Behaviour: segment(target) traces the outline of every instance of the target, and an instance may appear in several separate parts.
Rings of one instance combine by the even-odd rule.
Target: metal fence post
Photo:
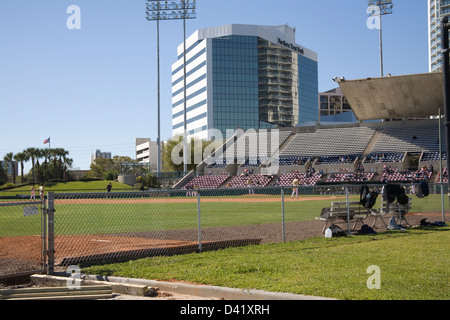
[[[449,28],[450,30],[449,20],[448,16],[444,16],[441,20],[441,29],[442,49],[441,51],[442,57],[443,85],[444,105],[445,111],[444,116],[445,120],[446,144],[447,159],[449,158],[450,146],[450,61],[449,50],[450,52],[449,43]],[[449,200],[450,200],[450,179],[448,179],[447,188]],[[445,222],[445,215],[443,219]]]
[[[47,204],[45,200],[44,199],[42,206],[42,211],[41,232],[41,252],[43,268],[44,271],[47,272],[48,261],[47,260],[47,238],[48,240],[47,233]]]
[[[55,213],[54,204],[54,193],[50,191],[47,195],[47,235],[48,239],[47,252],[46,252],[48,264],[47,274],[54,274],[54,264],[55,260],[54,258],[55,248],[54,244],[55,240],[54,223],[54,211]]]
[[[345,187],[346,193],[346,198],[347,214],[347,219],[348,229],[348,233],[349,235],[351,230],[350,223],[350,216],[349,199],[349,193],[348,186]]]
[[[201,226],[201,207],[200,209],[201,202],[200,193],[201,192],[197,191],[197,208],[198,226],[198,238],[199,252],[202,252],[202,243]]]
[[[284,190],[281,186],[281,199],[282,217],[282,241],[284,242],[286,241],[285,226],[285,218],[284,201]]]

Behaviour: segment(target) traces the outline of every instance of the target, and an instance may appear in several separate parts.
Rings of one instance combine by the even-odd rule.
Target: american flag
[[[43,141],[44,144],[50,143],[50,136],[49,138]]]

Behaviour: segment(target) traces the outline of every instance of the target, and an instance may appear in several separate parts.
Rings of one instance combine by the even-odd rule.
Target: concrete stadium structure
[[[428,73],[363,79],[355,80],[336,80],[342,90],[358,120],[391,119],[397,119],[433,116],[438,115],[439,111],[439,107],[443,108],[444,104],[443,93],[443,76],[442,72]]]
[[[303,185],[313,185],[320,182],[379,181],[386,179],[392,181],[415,181],[426,179],[432,182],[443,176],[443,181],[447,182],[446,138],[443,124],[438,120],[429,117],[438,115],[439,108],[443,107],[443,73],[434,73],[356,80],[337,80],[360,123],[344,125],[322,125],[318,123],[302,126],[274,129],[267,131],[275,133],[277,149],[268,154],[258,150],[263,146],[263,150],[267,151],[267,145],[261,145],[258,139],[262,130],[245,133],[241,136],[237,133],[215,152],[214,157],[221,161],[207,159],[197,166],[196,172],[192,171],[175,185],[175,188],[194,187],[213,188],[243,186],[243,182],[234,181],[239,177],[250,173],[259,186],[263,186],[276,184],[290,186],[292,181],[292,174],[297,174]],[[248,148],[230,159],[227,149],[238,150],[243,147]],[[395,119],[400,121],[361,122],[379,118],[384,119]],[[276,171],[268,173],[267,168],[272,167],[276,164]],[[226,163],[220,158],[221,154],[228,156]],[[209,181],[203,185],[202,176]],[[407,120],[413,118],[423,118],[420,120]],[[211,178],[221,175],[220,179]],[[441,163],[443,170],[440,172]]]
[[[292,174],[296,173],[300,175],[303,185],[314,185],[321,182],[370,181],[380,181],[385,178],[392,181],[410,181],[425,178],[416,174],[425,168],[433,168],[432,174],[427,174],[426,178],[436,182],[440,175],[440,150],[442,150],[444,168],[447,167],[445,147],[445,137],[439,135],[439,120],[409,120],[401,121],[364,123],[345,125],[320,125],[301,127],[284,128],[279,130],[279,151],[267,157],[261,157],[251,164],[252,156],[259,154],[259,131],[236,136],[221,149],[225,155],[228,148],[237,149],[241,138],[250,141],[258,141],[257,147],[252,143],[245,144],[248,151],[252,145],[253,150],[244,157],[237,157],[225,163],[221,160],[210,164],[206,160],[197,166],[197,170],[184,177],[175,187],[179,188],[196,185],[201,189],[221,188],[226,186],[237,187],[246,187],[245,182],[239,181],[237,177],[250,175],[259,186],[266,186],[276,184],[290,186],[292,181]],[[266,167],[277,165],[276,174],[267,174]],[[391,175],[387,178],[385,168],[389,168]]]

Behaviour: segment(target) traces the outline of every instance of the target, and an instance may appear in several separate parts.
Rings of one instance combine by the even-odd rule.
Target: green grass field
[[[63,200],[56,200],[55,207],[56,211],[55,216],[58,222],[55,226],[56,230],[59,234],[93,234],[116,233],[197,228],[198,217],[197,198],[175,197],[152,198],[157,203],[140,203],[141,198],[110,199],[112,203],[102,203],[102,199],[78,199],[79,203],[73,203]],[[253,197],[247,194],[239,196],[201,196],[201,204],[200,208],[202,228],[215,227],[277,223],[281,223],[282,219],[281,201],[265,202],[260,199],[269,198],[280,199],[280,195],[257,195]],[[40,234],[40,222],[38,217],[24,217],[20,207],[0,207],[2,224],[9,227],[0,229],[0,236]],[[328,200],[302,201],[292,201],[286,200],[284,204],[284,216],[285,222],[303,221],[311,221],[320,215],[321,209],[337,199],[330,196]],[[441,212],[441,195],[431,195],[421,199],[412,196],[413,203],[411,212]],[[358,200],[358,196],[351,196],[350,201]],[[23,228],[23,223],[34,226],[29,228]],[[97,183],[90,183],[90,187],[98,187]],[[448,200],[446,199],[444,208],[448,209]],[[305,197],[317,198],[320,196],[300,196]],[[243,201],[254,198],[254,202]],[[230,198],[238,202],[229,202]],[[380,207],[378,202],[375,208]],[[186,203],[178,201],[191,201]],[[69,188],[74,188],[72,183]],[[345,198],[338,201],[345,201]]]
[[[300,241],[233,248],[216,251],[168,257],[155,257],[119,264],[93,267],[85,270],[84,273],[167,280],[180,280],[213,285],[312,295],[344,299],[449,299],[448,275],[449,249],[448,245],[450,227],[435,228],[413,228],[403,232],[395,231],[383,232],[376,235],[326,239],[322,237]],[[139,203],[140,198],[126,199],[111,199],[112,203],[101,203],[100,199],[81,199],[79,204],[63,200],[55,202],[55,230],[58,235],[121,233],[158,230],[197,229],[197,199],[180,196],[159,198],[156,203]],[[263,200],[277,195],[258,195],[254,197],[244,194],[240,196],[203,196],[200,209],[202,228],[257,224],[282,223],[281,202],[264,202]],[[0,237],[40,234],[40,216],[23,216],[22,207],[0,206]],[[285,221],[310,221],[319,216],[322,207],[329,206],[333,198],[325,200],[305,201],[286,201],[284,205]],[[423,199],[413,198],[412,212],[441,212],[441,195],[431,195]],[[370,275],[366,271],[370,265],[377,265],[381,271],[381,289],[369,290],[365,282]],[[73,185],[66,185],[66,190],[75,190]],[[445,207],[448,213],[448,199],[445,198]],[[356,200],[359,196],[352,196],[349,200]],[[244,201],[252,198],[258,201],[252,202]],[[231,203],[230,199],[242,199]]]
[[[124,263],[90,267],[81,271],[87,274],[176,281],[185,281],[202,284],[247,289],[254,289],[353,300],[448,300],[450,296],[448,283],[450,251],[448,246],[450,235],[450,227],[441,227],[436,229],[428,228],[410,229],[406,231],[391,231],[368,236],[351,236],[344,238],[317,238],[300,241],[233,248],[216,251],[166,257],[147,258]],[[380,271],[380,289],[369,289],[367,282],[372,273],[366,273],[369,266],[378,266]]]
[[[100,203],[88,204],[64,204],[64,201],[55,204],[55,218],[59,222],[55,226],[55,230],[62,234],[91,234],[116,233],[197,228],[198,218],[197,203],[171,203],[170,201],[176,199],[167,199],[165,203],[121,203],[118,199],[116,203],[104,204]],[[206,202],[201,204],[201,219],[202,227],[218,227],[238,225],[281,223],[282,219],[281,204],[277,202],[261,203],[242,203],[236,202],[224,203],[218,198],[216,202]],[[22,226],[25,220],[31,224],[39,225],[38,217],[23,217],[20,207],[4,207],[0,209],[2,214],[1,221],[9,227],[0,229],[0,237],[6,234],[27,235],[26,231],[39,230],[35,228],[28,228],[23,230]],[[313,202],[285,203],[285,222],[314,220],[322,206],[329,205],[329,201],[315,201]]]

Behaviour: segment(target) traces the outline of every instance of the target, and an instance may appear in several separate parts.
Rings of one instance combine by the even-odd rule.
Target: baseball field
[[[347,244],[354,246],[363,241],[368,259],[380,259],[378,250],[385,250],[389,247],[376,250],[377,242],[370,243],[365,236],[354,236],[325,243],[322,232],[324,222],[316,220],[322,208],[330,206],[332,201],[346,201],[346,195],[302,195],[297,199],[291,199],[290,194],[286,193],[282,204],[280,195],[271,193],[251,195],[244,189],[241,194],[227,195],[202,193],[200,199],[195,196],[187,197],[184,192],[170,195],[147,196],[143,194],[139,196],[119,197],[115,194],[98,197],[65,195],[55,199],[55,264],[61,268],[87,261],[137,259],[147,255],[152,256],[150,264],[161,265],[145,277],[188,281],[221,285],[228,281],[229,286],[250,287],[308,294],[313,292],[304,288],[280,287],[271,288],[271,285],[258,283],[250,284],[239,282],[239,274],[247,275],[249,268],[256,274],[271,281],[272,276],[256,265],[266,265],[265,258],[258,263],[256,257],[276,257],[276,252],[297,248],[298,252],[287,253],[280,258],[280,270],[286,268],[286,259],[305,259],[306,247],[321,251],[321,259],[325,259],[327,252],[340,256],[344,261]],[[28,262],[40,263],[42,242],[40,215],[23,216],[23,206],[0,206],[2,227],[0,231],[0,268],[5,272],[16,270],[26,270]],[[372,239],[393,241],[396,253],[402,247],[406,254],[397,261],[416,259],[413,269],[421,268],[416,264],[422,259],[428,263],[432,261],[437,267],[448,260],[448,250],[438,244],[448,238],[447,232],[418,233],[410,230],[405,233],[384,234],[386,229],[379,224],[373,228],[381,233]],[[441,195],[431,195],[421,200],[411,196],[413,203],[411,211],[406,217],[411,225],[419,225],[424,218],[431,222],[441,219]],[[192,273],[186,270],[186,265],[197,259],[211,259],[222,262],[221,254],[243,267],[229,272],[238,278],[232,281],[205,272],[204,268],[194,268]],[[93,268],[91,272],[104,273],[107,268],[117,275],[123,274],[123,265]],[[199,242],[205,252],[164,258],[168,253],[185,253],[199,251]],[[221,274],[230,266],[219,266],[210,260],[204,266],[211,266]],[[173,270],[180,270],[163,275],[163,264],[175,263]],[[396,241],[411,243],[411,248],[423,248],[413,254]],[[345,267],[333,259],[333,274]],[[448,297],[448,288],[443,287],[437,297]],[[442,276],[442,270],[432,269],[430,277]],[[318,260],[312,254],[309,267],[314,269]],[[427,250],[437,250],[443,254],[427,256]],[[339,298],[354,298],[353,293],[349,296],[334,295]],[[370,225],[373,221],[370,215],[364,222]],[[290,282],[289,277],[283,280],[277,277],[277,282]],[[349,200],[357,200],[359,195],[350,195]],[[141,268],[130,261],[133,265],[134,272]],[[344,230],[348,225],[342,222],[341,226]],[[242,255],[250,257],[252,262],[246,260]],[[356,259],[352,252],[348,259]],[[212,252],[208,249],[225,249]],[[449,201],[444,201],[446,211]],[[239,247],[230,250],[226,247]],[[127,276],[136,276],[133,272]],[[424,297],[431,296],[427,292]]]

